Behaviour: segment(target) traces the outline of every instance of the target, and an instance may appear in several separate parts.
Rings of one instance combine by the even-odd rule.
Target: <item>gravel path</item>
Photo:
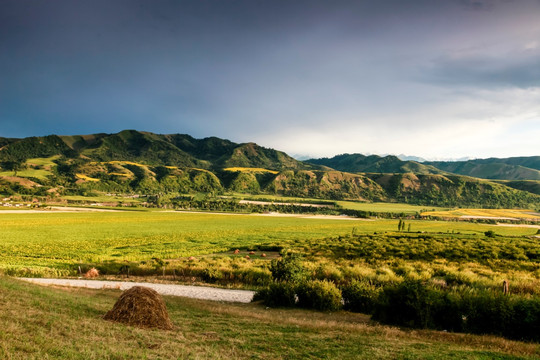
[[[151,288],[163,295],[178,296],[200,299],[218,301],[249,303],[252,299],[255,291],[226,289],[198,286],[182,285],[162,284],[135,282],[105,281],[93,280],[61,279],[31,278],[18,278],[21,280],[43,285],[54,285],[78,287],[83,287],[95,289],[116,289],[125,290],[135,286],[143,286]]]

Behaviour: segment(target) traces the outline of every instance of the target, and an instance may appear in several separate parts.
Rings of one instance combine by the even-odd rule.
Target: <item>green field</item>
[[[3,256],[0,260],[0,268],[46,267],[72,270],[75,263],[97,263],[107,261],[147,261],[154,257],[169,259],[222,252],[238,247],[244,248],[259,245],[285,245],[355,233],[392,232],[397,230],[398,220],[348,220],[300,217],[278,217],[258,215],[163,212],[88,212],[64,213],[44,212],[40,213],[0,214],[0,252]],[[411,227],[411,232],[428,232],[478,234],[491,230],[501,235],[533,235],[537,231],[533,228],[516,228],[464,222],[420,221],[406,221]]]
[[[535,310],[540,303],[540,249],[536,227],[515,227],[467,222],[414,220],[370,220],[331,216],[204,213],[166,211],[126,211],[57,213],[50,211],[0,213],[0,273],[18,276],[76,276],[94,266],[102,276],[118,279],[126,277],[121,269],[128,265],[132,278],[143,280],[214,284],[218,286],[258,289],[264,292],[276,279],[271,266],[281,253],[283,262],[294,257],[305,280],[328,282],[342,290],[358,280],[367,286],[364,290],[374,306],[388,314],[392,307],[384,308],[385,299],[381,294],[398,286],[407,286],[411,281],[421,284],[438,296],[450,296],[435,307],[453,300],[450,314],[458,317],[461,305],[472,317],[478,309],[495,309],[478,303],[477,298],[495,305],[501,298],[501,283],[508,280],[511,285],[511,295],[501,300],[512,314],[520,314],[527,309],[523,326],[531,326],[526,319],[528,315],[540,319],[540,311]],[[488,332],[513,337],[499,327],[472,328],[460,322],[454,331]],[[314,353],[299,351],[297,358],[333,356],[333,352],[321,346],[313,348]],[[330,339],[316,335],[316,339],[326,339],[350,347],[358,338]],[[467,358],[469,353],[451,353],[450,357],[433,358]],[[538,340],[535,331],[516,338]],[[376,315],[370,307],[350,309]],[[248,320],[238,324],[238,332],[249,327]],[[429,352],[405,352],[411,356],[433,354]],[[405,230],[398,231],[398,224],[405,221]],[[429,327],[443,329],[439,323],[430,323]],[[521,323],[514,321],[512,329],[522,327]],[[512,319],[522,319],[518,315],[512,315]],[[412,326],[423,327],[416,321]],[[381,359],[389,354],[382,352]],[[409,323],[402,319],[401,325]]]
[[[413,214],[420,213],[426,211],[436,211],[434,210],[442,211],[447,209],[438,207],[425,206],[413,205],[398,203],[367,203],[348,201],[337,201],[338,205],[346,209],[359,210],[373,212],[383,212],[396,213]]]
[[[408,214],[414,214],[426,211],[444,211],[450,209],[446,208],[433,206],[428,206],[412,205],[400,203],[367,202],[347,201],[335,201],[336,204],[346,209],[385,213]],[[248,200],[261,200],[281,202],[302,203],[316,203],[325,202],[325,203],[334,202],[331,200],[325,200],[309,198],[302,198],[271,195],[259,194],[256,195],[238,194],[231,195],[236,198],[240,198]]]

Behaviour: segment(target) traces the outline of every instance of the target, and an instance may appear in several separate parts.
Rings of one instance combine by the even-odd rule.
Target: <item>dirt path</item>
[[[256,292],[245,290],[223,289],[217,288],[198,286],[148,283],[138,282],[105,281],[95,280],[61,279],[30,278],[18,278],[21,280],[43,285],[54,285],[74,287],[83,287],[95,289],[114,289],[125,290],[135,286],[143,286],[151,288],[163,295],[187,297],[192,298],[217,301],[250,303],[255,293]]]

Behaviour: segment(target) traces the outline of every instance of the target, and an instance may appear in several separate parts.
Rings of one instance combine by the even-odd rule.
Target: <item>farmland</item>
[[[538,226],[505,226],[473,222],[403,219],[362,219],[334,216],[213,213],[154,211],[124,211],[57,213],[50,211],[4,213],[0,218],[0,250],[1,254],[0,271],[5,274],[20,276],[79,276],[91,267],[96,267],[104,277],[125,278],[127,268],[131,277],[153,281],[208,283],[218,286],[257,289],[263,293],[276,284],[275,264],[293,260],[307,283],[277,283],[291,288],[318,281],[343,291],[345,300],[349,286],[363,286],[371,305],[350,310],[373,314],[384,322],[389,322],[388,316],[399,324],[482,333],[487,332],[513,337],[537,340],[536,333],[517,321],[508,325],[507,329],[526,329],[522,336],[482,322],[482,327],[473,328],[459,319],[449,324],[430,320],[398,319],[385,306],[385,297],[394,292],[426,287],[418,301],[430,301],[423,296],[435,296],[438,306],[452,306],[453,312],[439,310],[461,319],[459,310],[478,317],[479,301],[493,302],[508,307],[507,314],[527,310],[528,318],[536,319],[536,308],[540,294],[540,245],[537,240]],[[502,281],[510,281],[512,295],[500,299]],[[510,319],[522,319],[516,315]]]
[[[540,221],[540,213],[534,212],[530,210],[516,209],[454,209],[456,210],[440,211],[442,210],[434,211],[427,211],[422,213],[422,216],[429,216],[445,218],[469,218],[488,219],[525,220]]]
[[[110,261],[148,261],[154,257],[166,259],[213,254],[236,248],[247,248],[261,246],[276,246],[281,248],[295,243],[302,244],[308,241],[319,241],[353,233],[362,234],[392,232],[397,229],[398,220],[345,220],[329,218],[311,218],[303,216],[279,217],[258,215],[193,213],[151,211],[147,212],[90,212],[66,213],[42,212],[19,214],[1,214],[0,251],[3,255],[0,264],[0,269],[20,269],[31,268],[38,272],[43,269],[67,271],[80,263],[98,263]],[[499,235],[533,235],[537,230],[533,228],[515,228],[465,222],[423,221],[407,221],[412,232],[421,232],[475,234],[480,235],[491,229]]]
[[[414,214],[418,212],[429,211],[441,211],[450,210],[447,208],[441,207],[414,205],[399,203],[377,202],[338,201],[334,201],[337,205],[345,209],[358,210],[376,212],[400,213],[409,214]],[[236,198],[252,200],[262,200],[270,202],[274,201],[281,202],[306,203],[329,203],[331,201],[311,198],[303,198],[271,195],[259,194],[253,195],[236,193],[231,195],[232,197]]]

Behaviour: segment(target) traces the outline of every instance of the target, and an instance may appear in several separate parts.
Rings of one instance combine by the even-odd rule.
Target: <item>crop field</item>
[[[412,205],[400,203],[368,202],[344,201],[335,201],[337,204],[345,209],[357,210],[375,212],[382,212],[413,215],[411,214],[422,213],[428,211],[445,211],[450,209],[441,207],[431,206]],[[297,203],[317,203],[322,201],[320,199],[316,199],[292,197],[261,194],[252,195],[242,194],[234,194],[233,197],[242,198],[248,200],[260,200]],[[323,202],[334,202],[331,200],[323,200]]]
[[[497,219],[497,218],[508,219],[540,220],[540,213],[531,210],[513,209],[454,209],[456,210],[440,211],[429,211],[421,213],[424,216],[430,216],[446,218],[476,218],[490,218]]]
[[[216,253],[239,247],[245,248],[261,245],[280,245],[308,241],[315,241],[354,233],[359,234],[393,232],[397,230],[398,220],[352,220],[303,216],[278,216],[170,212],[119,212],[88,212],[66,213],[42,212],[38,213],[0,214],[0,254],[0,268],[33,268],[72,269],[77,262],[96,263],[107,261],[147,261],[154,257],[168,259]],[[505,227],[464,222],[424,221],[406,221],[412,232],[427,232],[481,234],[489,230],[501,235],[534,235],[537,228]]]
[[[341,206],[346,209],[358,210],[376,212],[402,213],[407,214],[411,214],[422,213],[426,211],[431,211],[436,210],[443,211],[448,209],[437,207],[427,206],[413,205],[398,203],[367,203],[348,201],[337,201],[337,204]]]

